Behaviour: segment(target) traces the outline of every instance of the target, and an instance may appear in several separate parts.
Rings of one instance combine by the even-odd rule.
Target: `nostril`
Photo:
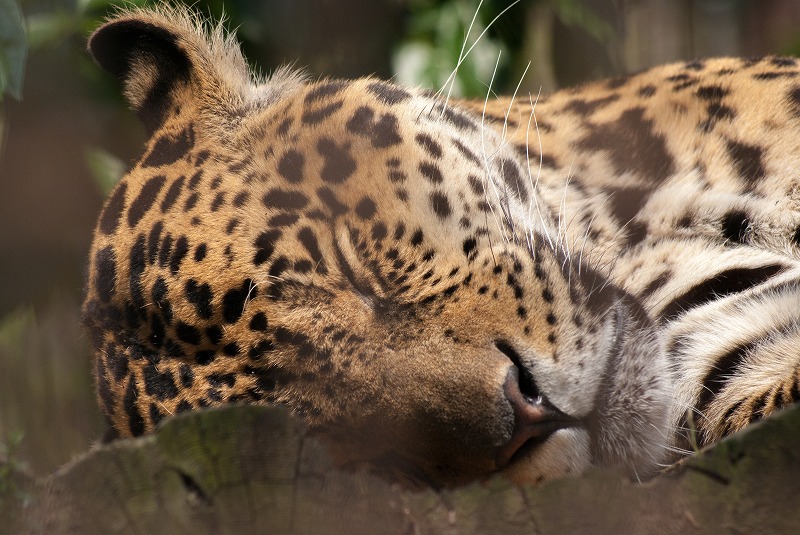
[[[580,425],[580,421],[557,409],[542,396],[534,381],[532,373],[522,364],[520,356],[508,342],[496,341],[496,347],[510,359],[514,366],[509,368],[504,385],[504,393],[513,411],[514,421],[511,435],[507,443],[498,450],[496,461],[498,469],[508,465],[519,451],[527,451],[546,440],[549,436],[561,429]]]
[[[509,342],[502,340],[497,340],[495,343],[496,348],[508,357],[517,369],[518,373],[518,377],[519,389],[523,396],[527,398],[532,402],[538,401],[541,396],[539,390],[536,384],[532,373],[529,368],[523,365],[521,357]]]

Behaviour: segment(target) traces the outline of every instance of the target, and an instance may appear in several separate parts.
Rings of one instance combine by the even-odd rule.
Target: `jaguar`
[[[185,8],[129,8],[112,17],[91,35],[89,49],[97,63],[121,81],[126,99],[149,132],[145,150],[105,201],[93,235],[83,316],[92,343],[98,398],[115,437],[140,436],[176,413],[235,403],[281,405],[297,415],[343,469],[369,468],[388,478],[441,487],[457,485],[501,473],[520,484],[579,474],[591,466],[604,466],[641,481],[678,459],[800,400],[800,65],[794,57],[720,58],[677,63],[553,93],[470,101],[372,78],[315,80],[286,67],[262,78],[252,74],[233,36]]]

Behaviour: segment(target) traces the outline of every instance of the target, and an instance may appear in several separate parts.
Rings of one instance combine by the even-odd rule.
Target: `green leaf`
[[[22,82],[27,51],[27,43],[21,13],[15,0],[0,0],[0,93],[7,93],[17,99],[21,98]]]
[[[579,0],[556,0],[553,5],[558,16],[564,24],[576,27],[581,28],[600,42],[605,44],[614,35],[614,31],[611,25],[596,14]]]
[[[104,150],[96,147],[86,149],[84,155],[88,166],[96,183],[100,188],[104,194],[108,194],[123,175],[125,170],[125,165],[119,158]]]
[[[393,66],[399,82],[411,85],[420,85],[437,89],[442,88],[453,96],[484,97],[497,65],[501,71],[507,66],[507,54],[503,43],[483,33],[491,19],[484,21],[479,11],[468,36],[469,25],[475,15],[476,3],[471,0],[456,0],[443,3],[413,2],[409,23],[409,37],[396,48],[393,58]],[[457,69],[456,75],[451,75]]]
[[[29,46],[33,50],[47,46],[51,46],[59,44],[62,40],[71,35],[77,34],[79,22],[76,16],[63,11],[54,11],[56,12],[31,15],[26,18]]]

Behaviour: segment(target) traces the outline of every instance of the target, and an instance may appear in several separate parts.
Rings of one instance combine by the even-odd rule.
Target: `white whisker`
[[[487,154],[486,139],[484,135],[486,127],[486,111],[492,90],[491,89],[499,65],[500,55],[499,53],[488,88],[481,118],[481,147],[484,166],[485,178],[483,182],[484,192],[488,199],[487,183],[489,184],[495,197],[500,201],[499,204],[502,211],[503,207],[503,198],[497,190],[497,186],[492,174],[492,161],[496,153],[497,149],[491,155]],[[487,203],[502,237],[505,242],[510,242],[510,240],[506,235],[506,230],[504,225],[502,225],[500,219],[494,210],[491,203]]]
[[[462,63],[472,49],[472,46],[466,54],[464,51],[473,27],[482,6],[483,0],[480,0],[475,10],[463,40],[456,65],[451,73],[446,80],[443,85],[436,93],[434,97],[436,100],[440,97],[445,87],[449,85],[447,95],[443,104],[440,118],[444,116],[455,82],[458,71]],[[476,45],[480,37],[480,35],[476,41]]]
[[[538,200],[539,183],[543,166],[543,151],[539,127],[535,112],[535,109],[541,94],[541,86],[534,102],[530,94],[528,95],[531,106],[531,112],[529,117],[528,126],[526,133],[526,161],[528,173],[528,180],[532,190],[531,201],[529,201],[528,213],[530,214],[531,210],[530,202],[535,207],[541,227],[550,248],[554,251],[554,244],[549,229],[550,225],[546,223],[540,206]],[[530,165],[530,130],[531,120],[534,124],[539,148],[539,162],[538,162],[536,179],[534,180],[531,174]]]
[[[443,88],[439,91],[443,91],[444,87],[449,83],[451,83],[451,90],[453,85],[450,80],[454,80],[458,70],[461,65],[466,59],[474,48],[488,31],[500,17],[522,0],[515,0],[490,21],[465,53],[460,54],[457,64],[445,82]],[[467,38],[475,21],[483,0],[480,0],[478,7],[475,12],[464,42],[466,43]],[[442,114],[443,116],[449,100],[450,94],[448,91],[448,95],[442,107]],[[497,67],[496,67],[491,79],[494,79]]]

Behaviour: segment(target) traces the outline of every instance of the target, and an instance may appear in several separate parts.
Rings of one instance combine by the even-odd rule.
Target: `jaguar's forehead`
[[[532,194],[530,176],[513,150],[480,124],[480,119],[429,95],[371,78],[353,81],[331,80],[299,85],[276,103],[238,111],[235,121],[212,110],[201,110],[189,121],[180,110],[153,137],[137,168],[115,193],[108,210],[121,205],[123,196],[136,197],[126,212],[131,227],[160,199],[160,213],[177,208],[183,212],[187,228],[202,226],[205,219],[216,223],[208,232],[223,228],[233,247],[247,242],[253,249],[248,256],[258,266],[272,257],[277,243],[291,237],[306,249],[306,257],[294,267],[319,273],[325,267],[317,237],[322,228],[334,231],[340,224],[374,242],[398,242],[402,246],[444,248],[469,256],[484,239],[507,240],[516,230],[510,222],[528,220],[519,216]]]
[[[327,192],[341,190],[349,202],[362,203],[357,215],[368,215],[373,203],[350,193],[357,189],[372,192],[375,197],[387,199],[386,206],[427,207],[438,221],[461,220],[459,206],[468,198],[487,199],[512,194],[525,203],[529,198],[527,177],[507,146],[492,132],[484,129],[476,117],[446,104],[444,100],[385,82],[366,79],[353,81],[328,81],[307,85],[277,106],[252,115],[253,129],[245,134],[249,144],[245,152],[261,155],[274,166],[272,178],[290,188],[314,191],[333,216],[344,210],[334,199],[326,198]],[[468,208],[486,212],[491,209],[485,203]]]

